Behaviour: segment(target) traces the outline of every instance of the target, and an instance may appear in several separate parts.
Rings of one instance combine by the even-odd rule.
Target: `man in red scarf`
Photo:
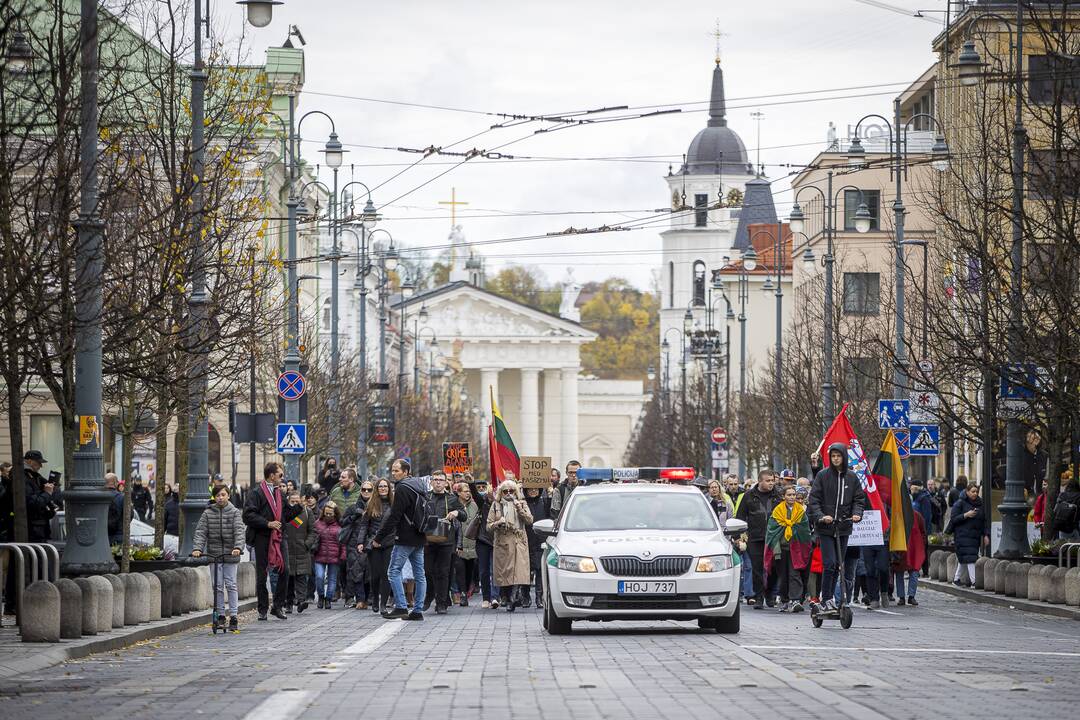
[[[281,486],[285,475],[280,463],[270,462],[264,466],[264,479],[248,493],[243,513],[243,519],[247,527],[246,541],[254,547],[256,560],[256,585],[259,620],[266,621],[268,609],[278,619],[285,620],[286,616],[282,609],[285,602],[287,585],[285,572],[287,547],[283,540],[282,524],[292,521],[301,511],[303,506],[289,506],[285,501]],[[267,592],[267,576],[270,569],[275,570],[278,580],[274,587],[272,607]]]

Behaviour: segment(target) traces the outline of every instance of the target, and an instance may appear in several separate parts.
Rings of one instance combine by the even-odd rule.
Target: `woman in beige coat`
[[[487,526],[492,535],[493,549],[494,583],[499,586],[502,599],[509,612],[513,612],[517,606],[523,604],[522,598],[530,583],[530,567],[526,529],[533,524],[533,518],[516,481],[507,479],[500,483],[488,515]]]

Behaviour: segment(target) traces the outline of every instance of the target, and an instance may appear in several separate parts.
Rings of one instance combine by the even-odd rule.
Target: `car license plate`
[[[618,594],[634,594],[663,595],[676,594],[676,581],[640,581],[620,580],[618,583]]]

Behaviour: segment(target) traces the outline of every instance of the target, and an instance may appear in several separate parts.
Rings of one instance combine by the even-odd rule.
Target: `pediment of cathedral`
[[[531,340],[546,338],[557,338],[578,343],[591,341],[597,335],[575,322],[551,315],[464,283],[457,283],[409,300],[409,315],[418,311],[421,304],[427,307],[428,317],[426,326],[431,328],[440,340],[481,340],[497,338]]]

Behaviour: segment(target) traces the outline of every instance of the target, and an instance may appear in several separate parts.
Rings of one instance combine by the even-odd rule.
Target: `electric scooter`
[[[833,540],[836,547],[836,554],[839,564],[840,601],[836,609],[826,610],[821,603],[810,603],[810,617],[814,628],[821,628],[825,620],[839,620],[841,627],[846,630],[850,628],[853,622],[853,614],[846,601],[847,591],[845,573],[845,559],[841,553],[841,545],[839,537],[834,536]]]

